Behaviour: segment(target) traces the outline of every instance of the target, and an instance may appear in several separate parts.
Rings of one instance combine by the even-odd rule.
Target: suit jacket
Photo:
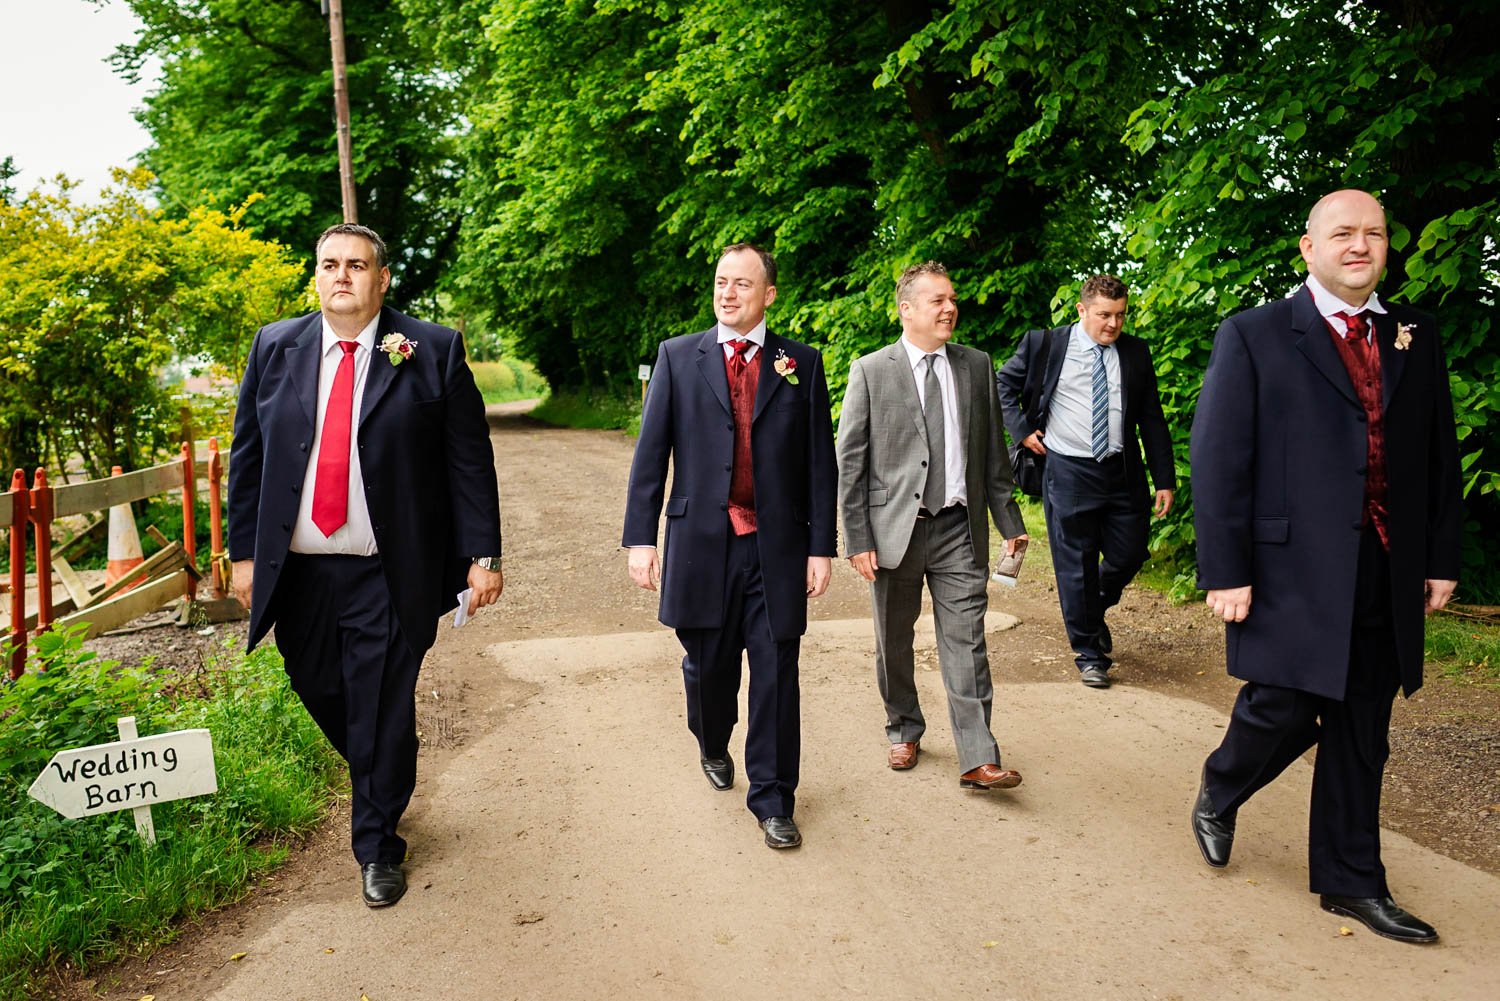
[[[674,472],[668,497],[659,619],[679,630],[723,626],[724,574],[730,527],[727,511],[734,444],[734,427],[724,355],[715,327],[661,343],[645,403],[630,475],[622,545],[656,545],[669,457]],[[759,551],[770,627],[778,642],[801,636],[806,630],[806,570],[809,556],[832,556],[836,553],[835,467],[829,397],[821,357],[815,349],[768,332],[755,361],[760,367],[751,431],[752,470]],[[774,362],[782,353],[795,364],[796,385],[775,371]]]
[[[1131,492],[1149,504],[1146,476],[1147,467],[1156,490],[1175,489],[1175,468],[1170,433],[1162,410],[1149,346],[1139,337],[1123,333],[1116,342],[1121,374],[1123,449]],[[1041,358],[1049,331],[1029,330],[1013,355],[996,375],[999,400],[1007,430],[1017,444],[1044,425],[1066,356],[1070,324],[1055,328],[1050,350]],[[1037,412],[1026,413],[1024,391],[1029,378],[1041,378]],[[1041,372],[1031,373],[1028,368],[1036,358],[1044,366]],[[1142,461],[1141,445],[1145,451],[1145,465]]]
[[[434,642],[438,617],[456,605],[455,595],[464,588],[471,557],[501,555],[498,492],[492,448],[482,400],[466,362],[462,338],[455,330],[416,320],[385,306],[381,311],[356,429],[362,477],[379,556],[400,628],[414,652],[423,653]],[[254,338],[240,390],[229,474],[229,552],[232,560],[255,558],[249,644],[252,649],[275,621],[275,588],[287,554],[314,438],[322,329],[320,312],[267,325]],[[377,350],[382,338],[395,331],[417,343],[413,355],[395,367]]]
[[[925,424],[911,364],[899,340],[856,360],[851,368],[839,426],[838,449],[840,506],[843,514],[846,556],[874,550],[878,567],[895,568],[904,559],[917,518],[925,480],[928,449]],[[1001,439],[996,392],[989,355],[975,349],[950,342],[946,347],[958,405],[960,438],[964,456],[969,530],[976,565],[987,567],[989,555],[989,528],[985,509],[1007,539],[1025,533],[1025,525],[1012,497],[1014,486],[1010,463]]]
[[[1218,329],[1192,430],[1191,455],[1200,588],[1254,587],[1248,619],[1227,626],[1228,668],[1235,677],[1343,699],[1347,676],[1365,483],[1367,423],[1350,378],[1306,287],[1290,298],[1231,316]],[[1422,683],[1424,579],[1458,579],[1462,514],[1457,447],[1448,376],[1435,319],[1408,307],[1388,302],[1386,315],[1372,314],[1381,361],[1388,491],[1392,615],[1403,686],[1408,695]],[[1395,347],[1398,324],[1409,325],[1410,343],[1403,351]]]

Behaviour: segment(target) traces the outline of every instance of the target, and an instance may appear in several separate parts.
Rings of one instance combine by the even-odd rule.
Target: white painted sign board
[[[31,797],[71,819],[128,809],[148,807],[153,804],[217,792],[217,781],[210,730],[196,728],[57,752],[28,790]],[[121,729],[134,732],[133,718],[121,720]]]
[[[652,372],[652,367],[648,364],[643,364],[638,367],[638,380],[645,382],[650,380]]]

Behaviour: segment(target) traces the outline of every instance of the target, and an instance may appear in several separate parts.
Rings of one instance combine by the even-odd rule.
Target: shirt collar
[[[766,326],[763,319],[749,332],[743,335],[721,323],[717,324],[717,339],[720,344],[739,339],[742,337],[750,341],[758,347],[764,347],[766,335]]]
[[[1376,293],[1372,291],[1365,303],[1358,307],[1352,307],[1327,290],[1313,275],[1309,274],[1305,283],[1312,294],[1316,308],[1325,320],[1340,312],[1351,316],[1366,310],[1383,315],[1388,311],[1380,302]]]
[[[356,338],[357,343],[368,352],[374,349],[375,334],[379,324],[380,314],[378,313],[360,332]],[[328,355],[341,338],[334,332],[325,315],[322,319],[322,334],[321,351],[323,356]]]
[[[921,363],[928,353],[923,351],[915,345],[903,334],[900,341],[906,352],[910,363],[914,369]],[[946,342],[930,353],[947,361],[946,348]]]

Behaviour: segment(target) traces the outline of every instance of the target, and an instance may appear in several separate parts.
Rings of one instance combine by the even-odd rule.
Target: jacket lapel
[[[950,374],[953,380],[954,394],[959,413],[958,426],[960,438],[961,454],[967,459],[969,455],[968,448],[971,437],[969,422],[975,418],[980,408],[970,405],[972,374],[954,345],[949,344],[946,353]]]
[[[786,380],[775,372],[774,365],[775,357],[784,350],[781,345],[781,339],[767,331],[764,344],[757,355],[760,368],[752,422],[759,419],[770,399]]]
[[[1394,392],[1403,374],[1408,354],[1408,350],[1397,350],[1395,344],[1398,324],[1395,318],[1388,314],[1373,314],[1375,338],[1378,345],[1382,377],[1382,413],[1389,408]]]
[[[379,347],[383,338],[391,332],[398,332],[396,318],[400,315],[388,307],[383,307],[377,327],[365,382],[359,424],[362,427],[393,383],[400,368],[413,363],[410,359],[398,365],[392,365]],[[415,350],[420,351],[422,347],[418,344]]]
[[[297,398],[303,409],[310,427],[316,427],[317,396],[321,357],[322,328],[321,313],[313,313],[293,344],[286,351],[288,374]]]
[[[915,374],[902,343],[898,340],[884,350],[885,365],[894,384],[898,396],[912,418],[915,427],[925,444],[927,440],[926,429],[921,403],[916,389]]]
[[[1339,393],[1357,406],[1358,400],[1352,382],[1333,342],[1326,322],[1318,312],[1310,290],[1305,287],[1292,298],[1292,329],[1298,337],[1296,344],[1298,349]]]
[[[726,414],[732,414],[724,355],[717,341],[717,325],[710,328],[701,335],[697,347],[698,354],[697,367]]]

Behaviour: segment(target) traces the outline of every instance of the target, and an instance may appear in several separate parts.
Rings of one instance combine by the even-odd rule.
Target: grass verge
[[[639,431],[640,417],[640,397],[609,392],[568,391],[555,392],[531,413],[533,418],[558,426],[586,429],[620,429],[636,435]]]
[[[248,655],[227,651],[193,683],[191,695],[168,687],[146,667],[128,668],[92,657],[76,630],[41,635],[26,675],[0,687],[0,791],[9,805],[0,821],[0,997],[35,997],[50,970],[65,964],[84,969],[135,948],[170,941],[178,921],[240,897],[253,880],[285,859],[288,839],[312,831],[326,811],[342,765],[289,688],[278,654],[267,648]],[[220,792],[152,807],[159,843],[148,847],[136,835],[129,811],[68,821],[26,795],[26,788],[56,751],[116,740],[115,720],[135,714],[142,735],[200,727],[211,731]]]
[[[486,404],[493,404],[542,397],[547,393],[547,382],[529,363],[516,359],[507,358],[497,361],[480,362],[476,361],[469,363],[476,382]]]

